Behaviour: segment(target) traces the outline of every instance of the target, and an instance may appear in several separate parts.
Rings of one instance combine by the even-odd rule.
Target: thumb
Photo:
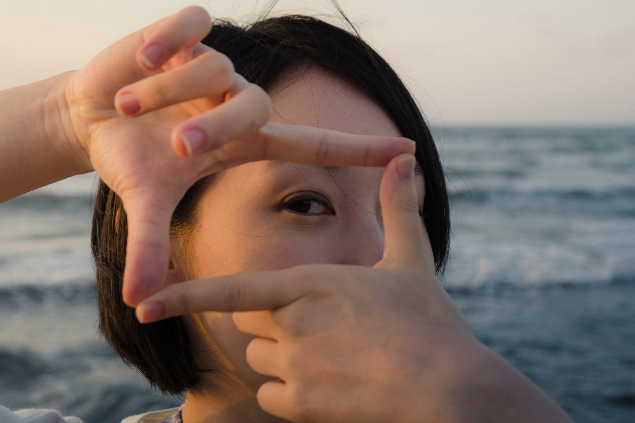
[[[174,207],[170,207],[171,201],[160,202],[156,200],[162,196],[145,193],[134,197],[122,197],[128,221],[128,236],[126,250],[126,257],[123,284],[123,298],[125,303],[133,307],[140,303],[143,299],[157,291],[162,287],[166,276],[169,262],[169,244],[170,220]]]
[[[385,170],[380,187],[380,202],[382,211],[385,241],[385,249],[381,263],[386,267],[404,266],[409,267],[420,267],[425,260],[425,240],[423,224],[419,212],[419,207],[416,188],[414,171],[415,165],[415,156],[403,154],[392,159]]]

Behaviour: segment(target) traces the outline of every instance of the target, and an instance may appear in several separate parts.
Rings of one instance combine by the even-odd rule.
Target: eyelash
[[[319,194],[315,193],[306,194],[294,195],[284,200],[281,205],[282,209],[284,209],[296,214],[303,215],[309,215],[317,216],[323,213],[310,213],[293,210],[291,209],[291,205],[303,202],[314,202],[319,204],[329,211],[331,214],[335,214],[334,210],[327,199],[323,196]],[[423,208],[419,208],[419,217],[422,219],[428,219],[429,216],[425,213],[424,214]]]
[[[319,216],[326,213],[310,213],[307,211],[303,211],[293,210],[292,206],[301,203],[316,203],[320,205],[328,211],[328,214],[335,214],[335,213],[329,201],[322,195],[315,193],[304,193],[306,194],[293,195],[284,200],[281,205],[281,208],[295,214],[306,216]],[[310,204],[309,210],[313,207]]]

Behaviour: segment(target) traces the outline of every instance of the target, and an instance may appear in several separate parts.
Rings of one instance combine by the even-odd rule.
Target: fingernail
[[[115,100],[115,106],[119,113],[124,115],[131,116],[136,114],[140,109],[140,103],[138,99],[134,93],[126,92],[118,95]]]
[[[136,312],[137,317],[140,323],[146,323],[155,321],[161,319],[165,314],[165,310],[164,305],[160,303],[153,302],[145,303],[145,302],[138,305]]]
[[[402,158],[398,160],[397,165],[397,172],[400,179],[405,181],[413,179],[414,177],[415,157],[411,155]]]
[[[180,135],[180,137],[186,150],[188,158],[198,154],[202,148],[205,140],[205,134],[201,130],[197,129],[188,129],[190,130],[183,131]]]
[[[153,44],[146,48],[141,55],[142,60],[149,69],[155,69],[158,64],[162,63],[163,55],[163,49],[161,45],[157,44]]]

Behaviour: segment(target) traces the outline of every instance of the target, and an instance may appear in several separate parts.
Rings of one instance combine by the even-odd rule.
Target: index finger
[[[148,297],[136,307],[136,313],[137,317],[141,323],[145,323],[169,317],[207,311],[230,312],[243,311],[272,310],[280,308],[293,302],[305,295],[305,287],[300,281],[304,280],[297,267],[284,270],[236,274],[216,277],[212,279],[192,280],[174,284],[167,287]]]
[[[279,124],[269,122],[261,128],[259,132],[252,137],[232,141],[213,153],[219,167],[226,168],[253,161],[272,160],[322,166],[356,166],[379,167],[386,166],[393,157],[403,153],[414,154],[416,144],[411,140],[401,137],[361,135],[351,134],[319,128],[304,126]]]

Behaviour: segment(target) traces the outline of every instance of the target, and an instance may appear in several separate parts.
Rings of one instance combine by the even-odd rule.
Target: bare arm
[[[31,84],[6,90],[0,92],[0,203],[35,189],[80,173],[90,172],[92,168],[88,157],[77,143],[76,137],[68,130],[71,126],[64,98],[66,84],[73,73],[69,72]]]

